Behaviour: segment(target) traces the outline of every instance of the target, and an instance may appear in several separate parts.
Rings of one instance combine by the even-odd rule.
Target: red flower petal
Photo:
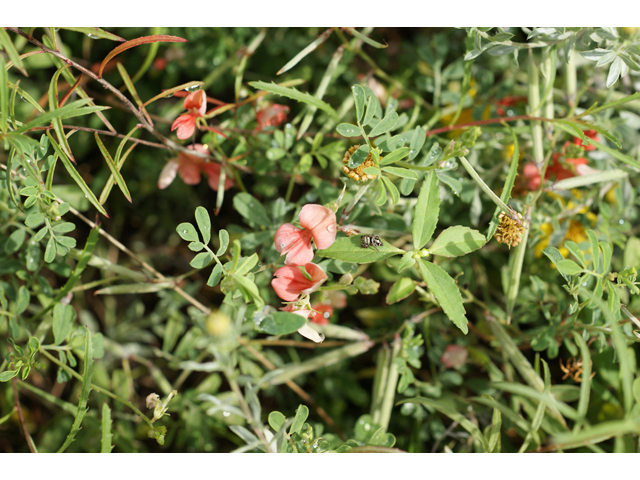
[[[171,160],[164,166],[161,172],[157,185],[159,189],[164,189],[168,187],[174,180],[179,168],[179,163],[175,160]]]
[[[301,226],[310,231],[316,245],[317,249],[326,249],[334,243],[337,230],[335,213],[330,209],[320,205],[308,204],[303,207],[299,215],[299,219]]]
[[[198,116],[202,116],[206,113],[206,109],[207,103],[206,96],[204,90],[199,90],[189,94],[184,101],[184,109],[191,111]]]
[[[172,124],[171,131],[177,130],[177,137],[180,139],[186,139],[190,138],[193,134],[195,130],[195,118],[194,114],[190,113],[179,116]]]
[[[311,235],[309,231],[299,229],[288,223],[280,226],[276,232],[275,237],[275,245],[276,249],[282,255],[286,254],[285,265],[303,265],[308,263],[312,260],[314,255],[311,245]]]
[[[282,267],[274,272],[274,278],[271,283],[274,290],[279,297],[288,302],[295,301],[301,293],[309,294],[316,290],[328,277],[320,267],[312,263],[307,263],[304,267],[307,272],[311,277],[311,280],[306,278],[298,266],[288,266]]]

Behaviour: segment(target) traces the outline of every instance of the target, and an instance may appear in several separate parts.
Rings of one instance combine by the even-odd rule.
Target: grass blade
[[[65,65],[56,71],[52,77],[50,84],[48,93],[49,111],[51,112],[59,109],[58,92],[58,79],[62,71],[68,67]],[[64,127],[60,117],[54,117],[52,120],[53,127],[58,137],[60,146],[64,152],[74,164],[76,163],[64,132]]]
[[[519,157],[519,145],[517,136],[511,127],[509,127],[512,137],[514,149],[508,173],[500,199],[506,204],[508,204],[518,171]],[[493,217],[490,223],[489,229],[486,237],[488,242],[492,238],[496,231],[499,224],[498,216],[502,210],[500,207],[496,206]]]
[[[62,453],[75,439],[76,434],[80,430],[82,422],[88,410],[87,405],[89,394],[91,390],[91,378],[93,374],[93,350],[91,334],[86,326],[85,329],[86,333],[85,340],[85,360],[82,378],[83,378],[80,399],[78,405],[78,410],[70,431],[65,441],[58,451],[57,453]]]
[[[355,28],[349,27],[345,29],[355,37],[370,45],[380,49],[387,48],[388,46],[385,41],[384,45],[371,39],[365,35],[359,32]]]

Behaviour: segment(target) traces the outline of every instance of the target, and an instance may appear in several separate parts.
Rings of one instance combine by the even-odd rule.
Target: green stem
[[[537,66],[534,59],[533,52],[529,49],[528,74],[529,83],[528,94],[529,108],[540,105],[539,75]],[[531,123],[533,146],[533,157],[534,163],[538,166],[542,165],[544,157],[543,146],[542,126],[540,120],[532,120]]]
[[[293,171],[289,182],[285,198],[285,202],[289,204],[290,200],[292,194],[293,188],[295,181],[295,177],[297,173],[298,169],[297,165]]]
[[[486,184],[478,174],[469,162],[463,156],[458,157],[460,161],[470,175],[476,182],[479,187],[488,195],[493,202],[513,219],[519,223],[521,223],[521,221],[515,212],[502,201]]]
[[[403,161],[399,161],[394,164],[395,165],[400,166],[413,170],[421,171],[426,172],[434,170],[438,169],[438,165],[424,166],[420,166],[412,164]]]
[[[572,49],[569,58],[569,62],[565,64],[565,85],[568,105],[572,109],[574,109],[578,103],[577,98],[577,79],[576,56],[575,50]],[[553,97],[553,93],[551,93],[551,97]]]
[[[91,388],[100,393],[102,393],[123,404],[131,409],[147,423],[150,428],[154,428],[151,420],[130,402],[107,390],[92,383]],[[66,371],[78,380],[82,381],[82,376],[66,365],[62,364],[60,361],[50,354],[42,347],[38,350],[51,361]]]
[[[402,346],[402,342],[398,336],[394,341],[386,380],[384,395],[380,406],[379,425],[386,431],[388,428],[395,397],[396,389],[399,375],[397,365],[395,360],[400,352]]]

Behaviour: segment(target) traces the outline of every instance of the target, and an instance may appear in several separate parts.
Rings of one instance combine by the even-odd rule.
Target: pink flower
[[[327,280],[327,275],[319,266],[312,263],[307,263],[304,267],[294,266],[288,266],[282,267],[274,272],[274,278],[271,283],[277,295],[286,302],[292,302],[298,299],[300,294],[309,294],[317,290],[322,283]],[[305,269],[310,279],[305,276],[301,270],[301,267]]]
[[[303,265],[312,261],[314,255],[311,240],[313,239],[318,249],[325,249],[332,245],[335,240],[337,228],[335,214],[332,210],[321,205],[309,204],[303,207],[299,215],[299,221],[304,230],[287,223],[280,226],[275,235],[275,248],[282,255],[286,254],[285,265]]]
[[[258,124],[256,130],[262,130],[266,127],[271,126],[278,126],[286,119],[286,115],[289,110],[288,106],[277,104],[273,104],[259,109],[256,113],[256,119]]]
[[[458,345],[451,344],[447,346],[444,353],[441,358],[441,361],[446,368],[459,368],[465,364],[468,356],[468,352],[466,348]]]
[[[221,168],[220,164],[213,162],[207,162],[201,157],[195,156],[180,152],[177,160],[172,160],[167,163],[161,172],[158,184],[158,189],[163,189],[169,186],[173,181],[178,172],[184,182],[189,185],[195,185],[200,183],[202,171],[206,173],[208,177],[208,184],[212,190],[217,191],[218,189]],[[208,153],[202,144],[196,144],[186,147],[204,153]],[[226,190],[232,187],[234,183],[232,179],[227,177],[225,181],[224,188]]]
[[[191,93],[184,99],[184,108],[189,112],[178,117],[172,124],[171,131],[177,130],[177,135],[179,139],[187,139],[191,137],[195,131],[196,119],[204,116],[206,112],[207,102],[206,96],[204,90],[200,90]]]

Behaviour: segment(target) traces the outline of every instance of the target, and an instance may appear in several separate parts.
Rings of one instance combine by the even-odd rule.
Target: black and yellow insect
[[[367,248],[371,247],[378,251],[378,247],[384,246],[379,236],[370,234],[366,234],[361,237],[361,248]]]

